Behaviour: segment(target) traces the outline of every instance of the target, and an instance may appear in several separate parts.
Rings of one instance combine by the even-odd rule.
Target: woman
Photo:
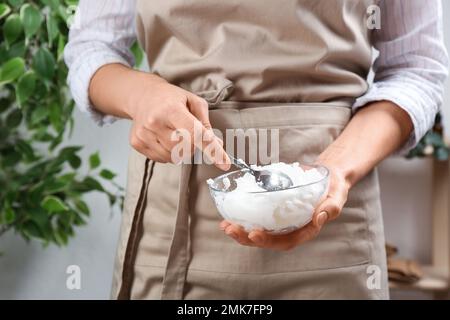
[[[285,0],[281,1],[233,0],[214,3],[200,0],[138,1],[115,0],[81,1],[64,56],[70,69],[69,82],[75,101],[100,124],[112,122],[116,118],[132,119],[130,140],[133,150],[130,160],[126,202],[114,276],[113,297],[121,299],[187,299],[356,298],[387,299],[388,293],[383,228],[375,166],[394,151],[403,152],[414,146],[432,124],[442,98],[442,86],[447,74],[447,56],[442,41],[441,6],[438,0],[428,1]],[[313,221],[298,231],[276,236],[257,230],[247,233],[238,226],[220,220],[204,181],[230,168],[220,140],[211,135],[211,128],[223,130],[237,128],[279,128],[280,160],[286,162],[316,162],[327,166],[332,173],[328,196],[315,210]],[[176,142],[171,140],[172,131],[184,129],[190,131],[198,125],[219,151],[210,159],[217,165],[172,165],[171,151]],[[146,50],[151,73],[133,71],[129,47],[135,39],[135,26],[141,46]],[[366,79],[372,66],[376,79],[370,89]],[[372,47],[379,49],[380,55],[372,65]],[[381,20],[381,30],[377,27],[376,18]]]

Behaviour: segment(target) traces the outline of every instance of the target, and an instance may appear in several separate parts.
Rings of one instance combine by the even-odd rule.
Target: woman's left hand
[[[261,230],[254,230],[249,233],[239,226],[224,220],[220,223],[220,228],[227,235],[242,245],[279,250],[290,250],[303,243],[315,239],[326,222],[336,219],[340,214],[347,200],[347,196],[350,188],[346,178],[339,170],[330,168],[330,166],[326,166],[330,169],[330,184],[327,197],[318,205],[314,213],[312,221],[305,226],[288,234],[282,235],[273,235]]]
[[[367,174],[382,160],[405,143],[413,130],[413,123],[407,112],[400,107],[389,101],[378,101],[369,104],[363,108],[359,109],[336,140],[321,153],[318,158],[318,163],[325,165],[330,171],[330,185],[328,194],[325,200],[319,204],[314,213],[312,221],[302,228],[286,235],[271,235],[263,231],[253,231],[248,233],[238,226],[223,220],[220,226],[225,233],[243,245],[282,250],[288,250],[316,237],[325,223],[338,217],[347,200],[348,193],[351,187]]]

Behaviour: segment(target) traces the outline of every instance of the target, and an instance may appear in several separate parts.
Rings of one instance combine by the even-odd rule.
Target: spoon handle
[[[236,158],[229,154],[228,155],[233,164],[238,167],[242,169],[246,169],[251,170],[251,169],[243,160],[239,159]]]

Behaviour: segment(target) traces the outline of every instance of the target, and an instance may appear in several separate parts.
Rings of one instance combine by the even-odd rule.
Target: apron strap
[[[192,168],[192,164],[183,164],[181,170],[178,200],[178,205],[175,226],[173,235],[162,285],[161,298],[163,300],[171,299],[175,300],[179,300],[183,299],[184,287],[189,259],[190,228],[189,221],[189,185]]]
[[[144,172],[141,189],[138,200],[133,217],[131,229],[126,248],[122,274],[122,281],[117,299],[120,300],[129,300],[131,295],[131,291],[134,275],[134,267],[138,246],[143,233],[143,218],[147,201],[147,191],[153,172],[155,162],[148,159],[146,159]]]
[[[181,169],[178,204],[175,226],[162,285],[161,297],[162,301],[168,299],[179,300],[183,299],[185,283],[189,260],[190,247],[189,200],[189,186],[193,165],[191,164],[183,164]],[[234,88],[234,84],[229,80],[224,78],[217,81],[214,89],[195,93],[203,98],[208,102],[210,109],[220,104],[229,97]]]

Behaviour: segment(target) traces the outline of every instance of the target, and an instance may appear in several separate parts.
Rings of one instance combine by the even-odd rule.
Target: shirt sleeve
[[[381,0],[379,4],[381,17],[381,29],[373,30],[372,39],[374,48],[379,51],[379,55],[374,64],[373,68],[375,76],[374,81],[366,94],[357,99],[353,107],[354,111],[373,101],[389,100],[408,113],[414,125],[414,130],[406,144],[397,152],[403,154],[416,145],[419,141],[432,126],[443,99],[443,85],[448,74],[448,55],[443,41],[442,12],[442,5],[440,0],[399,0],[395,1],[387,0]]]
[[[69,40],[64,52],[65,61],[69,69],[68,78],[68,84],[74,100],[81,111],[89,113],[94,120],[100,125],[112,122],[117,118],[103,114],[94,108],[89,99],[88,91],[91,78],[100,67],[112,63],[119,63],[130,67],[135,63],[130,48],[136,38],[135,31],[135,14],[136,0],[80,0],[69,34]]]

